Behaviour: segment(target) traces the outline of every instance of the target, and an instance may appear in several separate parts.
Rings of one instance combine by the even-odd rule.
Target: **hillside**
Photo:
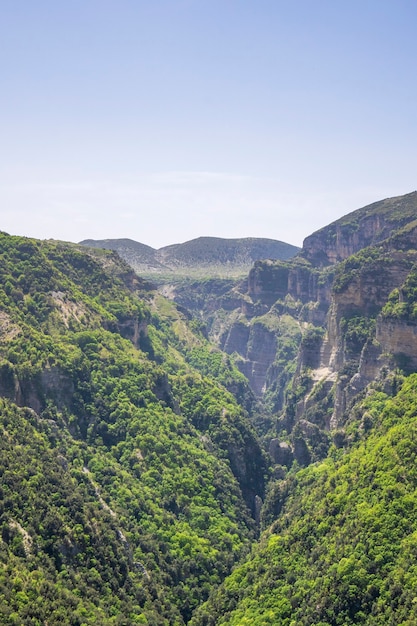
[[[115,250],[142,276],[162,280],[175,277],[202,276],[208,277],[219,276],[234,277],[246,275],[255,260],[267,258],[288,260],[300,250],[296,247],[273,239],[256,238],[226,239],[211,237],[201,237],[184,243],[167,246],[157,250],[128,239],[84,240],[81,245]]]
[[[415,560],[417,549],[417,475],[415,463],[417,434],[417,376],[412,375],[393,399],[377,391],[356,408],[356,420],[350,425],[351,448],[347,453],[333,448],[327,460],[288,477],[271,487],[264,511],[264,523],[268,526],[260,541],[244,564],[236,569],[191,622],[193,626],[235,626],[239,625],[310,626],[375,626],[385,624],[411,626],[417,622],[415,594],[417,575]]]
[[[215,583],[219,583],[254,540],[256,498],[263,495],[266,463],[244,409],[226,387],[232,388],[245,399],[246,382],[228,360],[212,348],[173,305],[159,296],[113,253],[101,251],[94,255],[58,242],[42,242],[0,234],[0,346],[0,464],[1,588],[0,624],[184,624]]]
[[[401,364],[412,371],[416,350],[413,318],[405,319],[408,308],[401,303],[410,291],[416,262],[417,224],[417,192],[405,196],[384,200],[355,211],[307,238],[299,255],[287,261],[260,260],[255,262],[246,280],[233,283],[222,280],[189,281],[164,286],[164,293],[191,311],[206,323],[208,335],[221,349],[230,354],[239,369],[247,378],[263,409],[255,418],[274,459],[280,460],[283,452],[286,466],[295,458],[302,465],[323,456],[331,443],[329,431],[343,426],[351,400],[371,382]],[[287,441],[280,442],[281,432],[286,433]],[[391,306],[396,316],[388,315]]]
[[[50,625],[250,626],[412,626],[416,623],[417,479],[415,468],[417,420],[417,194],[381,201],[352,213],[307,238],[299,255],[287,260],[257,259],[245,279],[191,275],[162,280],[158,289],[138,275],[114,250],[0,235],[0,595],[0,624]],[[192,245],[181,252],[184,268],[194,253]],[[152,250],[137,243],[138,254],[152,258]]]

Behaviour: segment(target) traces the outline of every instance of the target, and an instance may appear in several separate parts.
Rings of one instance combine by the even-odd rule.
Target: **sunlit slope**
[[[225,357],[220,359],[201,334],[195,331],[173,304],[156,295],[112,252],[89,253],[64,244],[0,235],[0,432],[1,516],[0,573],[0,624],[184,624],[214,585],[220,582],[250,545],[256,527],[252,515],[256,495],[263,493],[266,468],[260,448],[243,409],[225,386],[236,387],[244,397],[245,381]]]
[[[357,410],[356,419],[348,431],[354,445],[349,453],[334,449],[327,460],[288,477],[271,488],[264,512],[265,525],[276,519],[262,536],[261,541],[245,564],[237,568],[192,621],[193,625],[223,625],[330,626],[399,624],[410,626],[417,622],[416,588],[417,584],[417,471],[415,462],[417,449],[417,377],[414,373],[405,382],[400,392],[392,400],[379,391],[368,397]]]

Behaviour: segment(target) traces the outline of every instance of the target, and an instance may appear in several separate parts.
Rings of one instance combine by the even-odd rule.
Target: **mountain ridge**
[[[255,260],[265,258],[289,259],[300,250],[296,246],[274,239],[250,237],[236,239],[203,236],[180,244],[173,244],[157,249],[145,245],[130,239],[82,240],[79,245],[116,250],[138,273],[145,276],[163,274],[176,274],[187,275],[201,273],[208,275],[219,275],[238,276],[243,275],[248,271]]]
[[[159,289],[142,278],[113,250],[0,235],[0,597],[1,625],[147,626],[265,626],[380,626],[387,624],[412,626],[416,623],[417,487],[417,197],[415,192],[360,208],[308,237],[303,252],[288,260],[257,259],[245,279],[188,276],[174,281],[162,280]],[[192,245],[175,258],[186,267],[194,253]],[[150,247],[137,244],[140,254],[153,256]]]
[[[394,230],[398,230],[403,226],[417,218],[417,190],[407,194],[383,199],[355,210],[313,233],[304,240],[302,250],[303,256],[313,263],[323,266],[337,263],[368,246],[377,244],[390,236]]]

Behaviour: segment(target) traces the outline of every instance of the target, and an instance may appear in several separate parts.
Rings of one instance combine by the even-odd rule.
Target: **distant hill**
[[[168,274],[201,274],[223,276],[238,276],[247,273],[255,261],[262,259],[288,260],[300,251],[297,247],[274,239],[258,238],[248,238],[228,239],[213,237],[201,237],[181,244],[175,244],[157,249],[129,239],[83,240],[80,245],[114,250],[138,272],[145,275]]]

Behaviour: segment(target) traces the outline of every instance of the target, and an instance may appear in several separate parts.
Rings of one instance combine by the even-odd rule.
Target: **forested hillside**
[[[0,622],[6,624],[181,624],[187,621],[196,607],[248,549],[255,536],[255,496],[263,496],[266,462],[244,410],[225,386],[235,387],[245,399],[245,380],[187,321],[174,305],[157,296],[113,253],[100,252],[95,257],[68,245],[1,235],[1,301],[0,374],[1,403],[0,506],[1,517]]]
[[[57,625],[242,626],[412,626],[417,623],[417,471],[417,192],[364,207],[307,238],[302,252],[292,260],[257,260],[245,280],[190,276],[179,282],[155,287],[138,276],[115,252],[68,244],[0,235],[0,624],[47,626]]]
[[[232,625],[319,626],[382,625],[411,626],[417,623],[416,589],[417,581],[416,557],[417,553],[417,474],[415,461],[417,450],[417,375],[410,375],[394,399],[377,390],[356,407],[348,431],[351,442],[349,452],[331,448],[327,460],[291,475],[270,487],[264,510],[264,525],[267,529],[245,564],[239,566],[190,623],[201,625]]]

